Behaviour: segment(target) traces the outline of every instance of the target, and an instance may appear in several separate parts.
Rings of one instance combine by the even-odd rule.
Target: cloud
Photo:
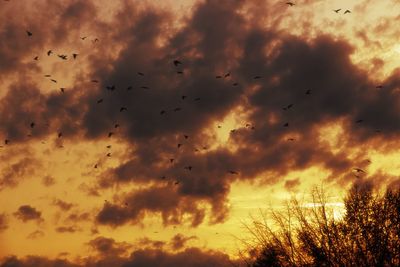
[[[73,203],[69,203],[59,199],[54,199],[53,203],[52,204],[58,207],[63,211],[69,211],[74,205]]]
[[[170,245],[173,250],[179,250],[184,248],[185,246],[186,248],[186,243],[191,240],[196,239],[198,238],[196,236],[192,236],[186,237],[184,235],[180,234],[176,234],[171,240]]]
[[[37,210],[29,205],[23,205],[19,207],[17,212],[13,213],[15,217],[16,217],[22,221],[25,222],[33,220],[40,222],[43,220],[41,216],[41,212]]]
[[[3,214],[0,214],[0,232],[2,232],[9,228],[7,216],[5,213],[1,213]]]
[[[78,227],[74,226],[62,226],[55,228],[56,232],[61,233],[74,233],[80,230]]]

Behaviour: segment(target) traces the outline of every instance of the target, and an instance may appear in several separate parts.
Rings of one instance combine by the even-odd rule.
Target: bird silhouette
[[[351,11],[350,10],[346,10],[344,13],[344,14],[351,13]]]
[[[62,55],[56,55],[63,60],[67,60],[67,55],[66,55],[60,54]]]
[[[182,145],[181,143],[178,143],[177,146],[178,150]]]
[[[132,90],[133,88],[134,87],[131,86],[127,87],[127,90]]]
[[[106,155],[107,157],[111,157],[111,153],[107,153]]]
[[[191,171],[193,167],[189,165],[189,166],[184,167],[184,169]]]
[[[49,56],[53,53],[52,50],[48,50],[47,55]]]
[[[232,170],[227,171],[231,174],[236,175],[240,174],[238,172],[233,170]]]
[[[355,122],[357,123],[362,123],[363,121],[364,120],[360,119]]]
[[[35,124],[34,122],[31,122],[30,127],[33,128],[34,128]]]
[[[363,169],[359,168],[353,168],[353,170],[354,170],[358,173],[365,173],[365,171]]]
[[[225,78],[229,77],[231,75],[229,71],[228,73],[225,74],[224,77]]]
[[[57,83],[57,80],[53,79],[51,79],[52,82]]]
[[[4,142],[5,145],[7,145],[11,142],[10,141],[9,139],[5,139]]]
[[[62,132],[59,132],[58,134],[58,138],[61,138],[63,136]]]
[[[292,6],[296,5],[292,2],[286,2],[286,5]]]
[[[183,63],[178,60],[174,60],[173,63],[175,66],[181,65]]]
[[[31,32],[27,30],[26,32],[29,37],[31,37],[33,35],[32,32]]]
[[[114,127],[115,128],[119,128],[120,125],[119,124],[115,124]]]
[[[160,113],[160,115],[162,115],[166,113],[166,111],[165,110],[161,110]]]
[[[239,84],[236,82],[231,85],[236,86]]]
[[[121,107],[120,110],[120,112],[126,111],[128,109],[125,107]]]
[[[289,125],[288,121],[287,123],[286,123],[282,126],[287,127],[289,126]]]
[[[305,94],[308,95],[312,94],[311,93],[311,90],[309,89],[308,89]]]
[[[82,37],[79,38],[82,40],[84,40],[88,37],[86,36]]]
[[[39,57],[37,56],[35,56],[34,59],[35,60],[37,61]]]
[[[183,74],[183,71],[177,71],[177,74]]]
[[[109,132],[108,137],[110,138],[114,133],[113,132]]]
[[[137,72],[138,75],[143,76],[144,76],[144,73],[140,72]]]
[[[252,78],[254,79],[261,79],[263,77],[259,76],[255,76],[255,77]]]
[[[378,89],[381,89],[385,87],[383,85],[379,85],[375,87]]]
[[[112,86],[106,86],[106,89],[112,91],[116,90],[115,89],[115,85],[110,85]]]
[[[187,139],[190,137],[188,135],[184,135],[184,138]]]
[[[73,58],[76,59],[78,55],[79,54],[73,53]]]
[[[60,88],[60,90],[63,94],[65,92],[65,88]]]
[[[341,9],[332,10],[335,12],[338,13],[342,10]]]
[[[174,162],[174,158],[170,158],[169,160],[171,164],[172,163]]]
[[[103,99],[100,99],[98,100],[97,101],[98,104],[103,102]]]

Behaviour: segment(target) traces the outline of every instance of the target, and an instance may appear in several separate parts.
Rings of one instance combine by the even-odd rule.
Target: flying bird
[[[363,121],[364,120],[360,119],[355,122],[357,123],[362,123]]]
[[[183,109],[179,107],[178,107],[173,110],[174,112],[181,111]]]
[[[283,127],[288,127],[289,125],[288,121],[287,123],[284,124]]]
[[[174,159],[175,158],[171,158],[169,159],[170,163],[173,163]]]
[[[332,10],[335,12],[338,13],[342,10],[341,9]]]
[[[189,166],[184,167],[184,169],[191,171],[193,167],[189,165]]]
[[[227,171],[231,174],[236,175],[240,174],[238,172],[233,170],[232,170]]]
[[[53,79],[51,79],[52,82],[57,83],[57,80]]]
[[[165,110],[161,110],[160,113],[160,115],[162,115],[166,113],[166,111]]]
[[[33,60],[36,60],[37,61],[39,57],[37,56],[33,58],[35,59]]]
[[[103,102],[103,99],[100,99],[98,100],[97,101],[98,104]]]
[[[49,56],[54,52],[52,50],[48,50],[47,55]]]
[[[114,133],[113,132],[109,132],[108,137],[110,138]]]
[[[144,76],[144,73],[140,72],[137,72],[138,75],[143,76]]]
[[[26,32],[29,38],[30,37],[33,35],[32,32],[31,32],[27,30]]]
[[[365,173],[365,171],[363,169],[359,168],[353,168],[353,170],[354,170],[358,173]]]
[[[58,134],[58,138],[61,138],[63,134],[61,133],[63,132],[59,132]]]
[[[183,71],[177,71],[177,74],[183,74]]]
[[[121,107],[120,110],[120,112],[126,111],[128,109],[125,107]]]
[[[308,95],[312,94],[311,93],[311,90],[309,89],[308,89],[305,94]]]
[[[78,55],[79,54],[73,53],[73,58],[76,59]]]
[[[379,85],[375,87],[378,89],[381,89],[385,87],[383,85]]]
[[[259,76],[256,76],[252,79],[261,79],[263,77]]]
[[[115,89],[115,85],[111,85],[113,86],[106,86],[106,89],[112,91],[116,90]]]
[[[84,40],[88,37],[86,36],[82,37],[79,38],[82,40]]]
[[[178,143],[177,146],[178,150],[182,145],[181,143]]]
[[[286,2],[286,5],[292,6],[296,5],[292,2]]]
[[[350,10],[346,10],[344,13],[344,14],[351,13],[351,11]]]
[[[236,82],[231,85],[236,86],[239,84]]]
[[[35,124],[34,122],[31,122],[30,127],[33,128],[34,128]]]
[[[178,60],[174,60],[173,63],[176,67],[177,66],[183,63]]]
[[[229,72],[225,74],[224,77],[225,78],[229,77],[230,76],[230,72]]]
[[[67,60],[67,55],[62,54],[57,56],[63,60]]]
[[[128,90],[132,90],[133,88],[134,87],[130,86],[126,89]]]
[[[184,138],[187,139],[190,137],[188,135],[184,135]]]
[[[10,140],[9,139],[5,139],[4,142],[5,145],[9,144]]]
[[[63,94],[65,92],[65,88],[60,88],[60,90]]]
[[[111,153],[107,153],[106,157],[107,155],[107,157],[111,157]]]

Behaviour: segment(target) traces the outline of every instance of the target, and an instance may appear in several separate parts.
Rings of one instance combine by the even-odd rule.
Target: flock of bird
[[[184,64],[180,59],[176,59],[171,62],[175,68],[176,73],[182,75],[185,71],[181,68]],[[182,107],[176,107],[170,110],[163,109],[159,111],[160,116],[163,116],[170,112],[178,112],[182,111]],[[224,74],[215,76],[216,79],[229,79],[232,73],[228,72]],[[286,112],[294,107],[293,102],[281,108]],[[69,55],[65,54],[57,54],[57,57],[63,60],[69,60]],[[111,92],[116,90],[116,85],[109,85],[105,88]],[[119,107],[119,112],[128,112],[128,107],[124,106]],[[227,170],[227,173],[238,176],[239,172],[235,170]],[[45,77],[50,78],[50,82],[57,83],[57,80],[52,78],[51,74],[46,74]],[[255,126],[248,123],[246,123],[245,127],[255,131]],[[78,59],[79,53],[72,53],[70,57],[74,60]],[[183,167],[186,171],[191,171],[195,167],[188,165]],[[29,38],[33,37],[33,32],[26,29],[26,33]],[[108,138],[110,138],[116,133],[113,130],[108,132]],[[312,89],[305,90],[305,95],[312,95]],[[31,122],[28,126],[32,129],[36,126],[36,122]],[[353,169],[358,173],[363,173],[364,171],[358,167]],[[48,50],[46,54],[50,57],[55,53],[51,50]],[[98,105],[104,102],[104,98],[101,98],[96,101]],[[262,76],[257,75],[252,77],[255,80],[262,79]],[[4,144],[7,145],[12,141],[8,138],[4,140]],[[57,138],[62,138],[63,134],[62,132],[57,132]],[[79,38],[84,42],[88,37],[87,35]],[[234,81],[231,86],[239,86],[239,82]],[[173,158],[168,158],[169,162],[172,164],[176,160]],[[96,43],[100,41],[98,38],[94,38],[91,42]],[[181,100],[187,99],[188,95],[181,95]],[[117,123],[113,125],[115,130],[121,126]],[[179,149],[183,146],[183,143],[178,143],[176,147]],[[100,163],[95,163],[94,168],[96,169],[100,167]],[[137,75],[141,76],[145,76],[144,72],[137,72]],[[195,97],[192,101],[200,101],[201,97]],[[290,6],[295,6],[295,3],[291,2],[285,3]],[[61,94],[65,92],[66,88],[60,87]],[[289,122],[285,122],[282,126],[285,127],[289,127]],[[92,79],[91,83],[99,83],[99,80]],[[147,86],[141,86],[140,89],[151,89]],[[107,152],[105,157],[111,157],[111,152]],[[183,135],[185,140],[189,139],[189,135]],[[352,12],[349,10],[345,10],[344,15]],[[35,56],[33,59],[38,62],[39,56]],[[287,141],[295,141],[295,138],[288,138]],[[129,86],[125,90],[132,90],[133,86]],[[333,12],[338,13],[343,9],[337,9]],[[375,88],[383,89],[383,85],[380,85]],[[354,122],[360,123],[364,121],[360,119]],[[208,146],[203,146],[202,149],[207,150]],[[107,145],[107,149],[111,149],[111,145]],[[166,179],[166,176],[162,176],[161,179]],[[174,183],[179,185],[179,180]],[[236,131],[234,128],[231,132],[232,133]],[[218,125],[219,130],[222,126]],[[30,137],[33,135],[29,134],[27,135]],[[196,148],[196,152],[200,151]]]

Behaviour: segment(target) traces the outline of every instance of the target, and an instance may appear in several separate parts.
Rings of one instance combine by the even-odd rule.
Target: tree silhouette
[[[382,195],[375,193],[371,185],[365,184],[361,185],[354,185],[348,192],[344,202],[345,213],[341,218],[335,218],[333,208],[327,205],[326,196],[322,190],[313,190],[313,204],[312,208],[301,205],[296,199],[289,202],[284,213],[271,211],[273,225],[268,224],[264,213],[261,220],[253,218],[252,224],[246,226],[254,239],[245,241],[252,256],[248,266],[258,267],[271,266],[390,266],[400,266],[400,190],[388,190]]]

